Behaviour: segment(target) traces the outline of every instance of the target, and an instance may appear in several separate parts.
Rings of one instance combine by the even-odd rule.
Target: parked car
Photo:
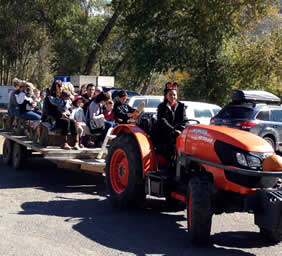
[[[232,102],[224,107],[211,121],[211,124],[217,125],[221,125],[244,130],[254,133],[262,137],[269,142],[276,151],[282,151],[282,108],[280,105],[280,98],[270,93],[261,91],[235,90],[232,95]]]
[[[184,101],[180,101],[183,102],[185,104],[186,108],[186,114],[189,119],[193,119],[197,120],[202,124],[210,124],[210,122],[211,118],[217,114],[221,109],[221,107],[215,104],[204,103],[202,102]]]
[[[185,104],[186,108],[186,114],[189,119],[194,119],[199,121],[200,123],[205,124],[210,124],[210,119],[222,109],[218,105],[205,103],[201,102],[185,101],[180,101]],[[164,97],[162,96],[156,96],[145,95],[141,96],[135,96],[130,99],[128,103],[131,106],[137,108],[140,103],[143,102],[145,103],[144,113],[145,112],[157,113],[157,108],[159,104],[163,101]]]
[[[163,101],[164,97],[165,96],[157,96],[147,95],[143,95],[141,96],[134,96],[129,99],[128,104],[132,107],[137,108],[140,103],[142,102],[146,103],[145,104],[144,112],[148,112],[155,113],[157,112],[157,108],[159,104]]]

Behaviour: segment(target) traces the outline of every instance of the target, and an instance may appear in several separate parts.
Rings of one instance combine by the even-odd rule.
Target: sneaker
[[[71,150],[71,148],[68,143],[64,143],[61,148],[67,150]]]
[[[76,144],[74,145],[73,149],[78,150],[80,150],[80,147],[78,143],[74,143]]]

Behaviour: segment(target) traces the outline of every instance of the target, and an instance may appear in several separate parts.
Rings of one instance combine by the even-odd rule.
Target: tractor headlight
[[[247,165],[247,161],[245,155],[243,153],[237,152],[236,155],[236,159],[239,164],[243,166],[247,166],[245,167],[249,166]]]
[[[261,159],[257,157],[251,155],[247,155],[247,162],[249,167],[252,168],[257,168],[261,167]]]
[[[236,155],[236,159],[239,165],[246,167],[248,167],[254,169],[261,168],[261,166],[262,160],[260,158],[253,155],[241,153],[242,152],[237,152]]]

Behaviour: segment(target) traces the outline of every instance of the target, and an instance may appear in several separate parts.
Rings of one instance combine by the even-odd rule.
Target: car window
[[[134,103],[133,103],[132,107],[137,108],[138,106],[141,102],[145,102],[145,107],[146,105],[146,100],[144,99],[135,99]]]
[[[269,121],[269,111],[260,111],[257,116],[256,119],[265,121]]]
[[[243,107],[229,107],[224,109],[220,112],[219,113],[217,116],[218,118],[225,119],[248,119],[252,116],[253,110],[254,109]]]
[[[215,116],[221,109],[222,108],[213,108],[212,110]]]
[[[147,103],[146,106],[146,107],[151,108],[157,108],[160,103],[161,103],[161,99],[151,99],[149,98]]]
[[[194,117],[197,118],[211,118],[213,115],[211,111],[212,110],[206,109],[194,109]]]
[[[278,110],[278,109],[276,110],[271,110],[271,121],[278,122],[282,122],[282,110]]]

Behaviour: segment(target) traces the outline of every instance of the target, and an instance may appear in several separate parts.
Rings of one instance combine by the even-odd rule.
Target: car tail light
[[[213,124],[214,122],[214,118],[213,116],[210,120],[210,124]]]
[[[247,121],[243,121],[236,123],[236,126],[239,126],[243,129],[249,129],[256,125],[256,124],[255,122]]]

